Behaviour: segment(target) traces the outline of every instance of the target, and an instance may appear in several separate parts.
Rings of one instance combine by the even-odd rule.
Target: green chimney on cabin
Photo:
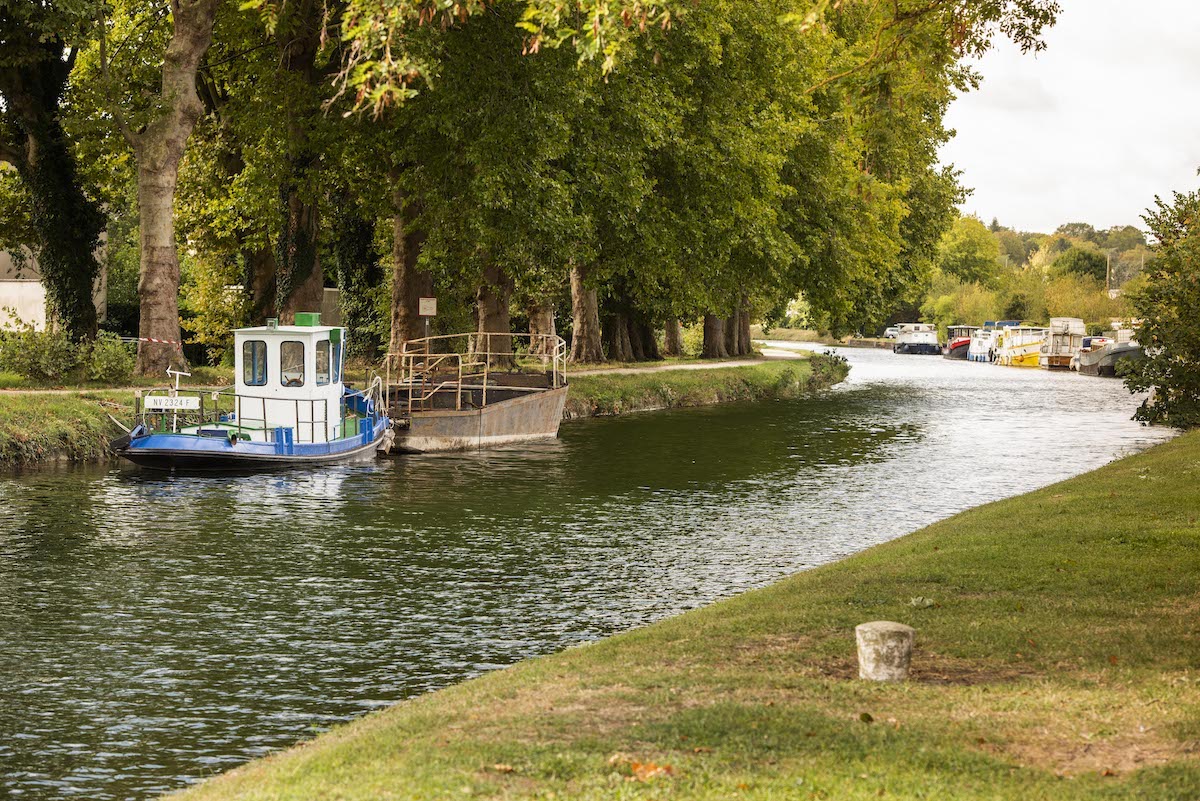
[[[320,312],[296,312],[295,317],[295,325],[302,327],[315,327],[320,326]]]

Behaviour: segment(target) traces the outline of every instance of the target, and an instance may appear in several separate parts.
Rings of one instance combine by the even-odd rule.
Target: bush
[[[5,333],[0,339],[0,371],[13,372],[31,381],[57,381],[69,377],[80,364],[80,347],[62,331],[38,331],[28,325],[17,330]]]
[[[132,347],[121,341],[120,337],[112,333],[102,332],[93,344],[91,349],[87,372],[89,379],[108,383],[117,384],[128,382],[132,375],[135,367],[135,357]]]

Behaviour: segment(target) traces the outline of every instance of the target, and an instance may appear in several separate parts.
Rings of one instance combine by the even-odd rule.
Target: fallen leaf
[[[1118,663],[1118,659],[1116,655],[1110,655],[1107,660],[1111,663],[1109,664],[1115,665]]]
[[[645,782],[653,779],[672,775],[674,771],[672,766],[668,764],[659,765],[659,764],[652,762],[643,763],[635,761],[631,763],[631,768],[634,778],[639,781]]]
[[[862,712],[859,717],[860,721],[868,724],[873,722],[874,720],[873,716],[867,712]]]
[[[493,765],[491,769],[495,772],[507,774],[515,771],[514,767],[510,765],[502,763],[498,763]]]
[[[1111,777],[1117,775],[1115,771],[1106,768],[1102,771],[1100,775],[1104,777]]]
[[[698,746],[693,748],[693,753],[711,753],[713,748],[701,746]]]

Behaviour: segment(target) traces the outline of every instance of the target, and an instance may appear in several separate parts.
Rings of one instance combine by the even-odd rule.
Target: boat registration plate
[[[178,397],[160,396],[149,396],[144,399],[144,408],[148,411],[181,410],[198,410],[200,406],[200,398],[195,396]]]

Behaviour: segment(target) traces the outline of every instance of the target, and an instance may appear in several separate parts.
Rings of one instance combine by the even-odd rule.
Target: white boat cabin
[[[921,323],[903,323],[898,325],[898,334],[896,340],[898,344],[927,344],[938,345],[936,325]]]
[[[316,443],[327,442],[344,437],[344,425],[342,373],[345,353],[345,328],[319,325],[319,315],[297,313],[297,325],[285,326],[269,325],[235,331],[235,420],[239,430],[254,440],[275,441],[277,434],[293,437],[296,443]]]

